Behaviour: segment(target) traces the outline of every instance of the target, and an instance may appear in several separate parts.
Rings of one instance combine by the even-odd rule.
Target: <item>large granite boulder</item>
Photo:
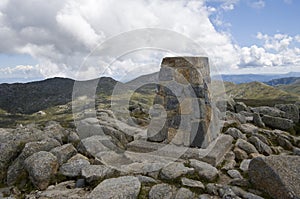
[[[12,185],[21,179],[24,175],[25,170],[24,165],[24,163],[25,159],[37,152],[42,151],[49,151],[53,148],[59,146],[60,146],[60,144],[57,140],[52,138],[51,138],[46,139],[41,141],[33,142],[26,143],[21,153],[9,167],[7,173],[7,183],[8,185]]]
[[[300,198],[300,175],[299,177],[300,169],[300,156],[270,156],[268,157],[261,157],[255,158],[250,162],[249,169],[249,178],[256,188],[266,192],[274,198],[282,198],[291,199]]]
[[[190,166],[193,167],[200,177],[206,180],[210,181],[214,181],[218,176],[218,170],[216,168],[209,164],[205,162],[199,161],[194,159],[190,159],[189,162],[190,162]]]
[[[69,160],[72,156],[76,155],[77,151],[73,145],[71,144],[66,144],[61,146],[60,146],[52,149],[50,152],[57,157],[59,165],[61,165]]]
[[[275,105],[275,107],[284,112],[284,117],[291,120],[295,123],[298,123],[299,121],[299,109],[297,105],[293,104],[277,104],[279,105]]]
[[[294,124],[292,120],[283,118],[270,116],[268,115],[264,115],[262,118],[262,120],[266,126],[268,126],[275,129],[286,130],[291,130],[289,129],[293,128]]]
[[[277,108],[273,107],[265,106],[260,106],[262,107],[258,107],[252,108],[253,111],[260,114],[265,115],[267,115],[275,117],[284,117],[285,114],[286,113]]]
[[[123,198],[134,199],[138,198],[139,192],[140,192],[141,184],[137,177],[131,176],[123,176],[123,177],[107,179],[102,182],[89,194],[87,198],[91,199],[102,198]]]
[[[56,173],[57,173],[58,165],[57,158],[52,154],[48,152],[42,151],[35,153],[29,157],[25,160],[25,167],[29,175],[29,177],[31,181],[37,188],[41,190],[45,190],[48,186],[50,184],[51,180]]]

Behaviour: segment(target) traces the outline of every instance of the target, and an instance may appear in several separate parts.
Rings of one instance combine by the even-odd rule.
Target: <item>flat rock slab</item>
[[[127,145],[127,150],[130,151],[142,153],[148,153],[152,155],[162,156],[174,158],[189,159],[195,159],[203,161],[208,163],[214,166],[217,166],[224,159],[224,155],[231,149],[233,140],[232,136],[228,135],[220,135],[217,139],[210,144],[206,149],[196,148],[192,148],[180,146],[173,145],[169,144],[169,145],[153,142],[148,142],[144,140],[136,140],[132,142]]]
[[[220,164],[223,160],[226,153],[232,148],[232,144],[233,140],[232,136],[228,135],[220,135],[215,141],[210,144],[206,150],[206,154],[204,157],[200,158],[200,160],[208,163],[214,166],[216,166]]]
[[[96,182],[106,178],[108,178],[112,177],[116,174],[116,170],[113,169],[104,165],[89,165],[85,167],[84,167],[81,172],[82,176],[85,178],[88,183]]]
[[[270,156],[268,157],[261,157],[255,158],[250,162],[249,169],[249,176],[252,183],[259,189],[265,191],[274,198],[285,198],[289,199],[300,198],[300,175],[299,177],[300,169],[300,156]]]
[[[107,179],[102,182],[91,192],[87,198],[89,199],[93,199],[100,198],[98,199],[113,198],[128,198],[133,199],[138,198],[139,192],[140,192],[141,184],[138,178],[133,176],[123,176],[123,177]]]

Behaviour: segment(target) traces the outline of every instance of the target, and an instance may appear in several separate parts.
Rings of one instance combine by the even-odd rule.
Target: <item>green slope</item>
[[[300,80],[297,81],[292,84],[286,85],[279,85],[275,87],[286,92],[294,94],[300,95]]]
[[[251,83],[237,84],[229,83],[225,83],[226,91],[227,94],[232,97],[238,101],[242,101],[251,106],[272,105],[279,103],[293,103],[299,100],[300,99],[299,95],[298,95],[294,93],[290,93],[285,91],[265,84],[260,82],[249,82]]]

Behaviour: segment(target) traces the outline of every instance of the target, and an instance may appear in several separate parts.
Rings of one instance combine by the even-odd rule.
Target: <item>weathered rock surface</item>
[[[160,173],[160,177],[163,179],[172,180],[170,179],[175,179],[183,175],[190,173],[190,174],[194,172],[194,170],[193,168],[185,167],[183,163],[175,162],[173,163],[172,163],[163,168]]]
[[[272,150],[268,145],[261,141],[258,137],[254,136],[251,137],[247,140],[254,145],[258,151],[260,153],[266,155],[270,155],[272,154]]]
[[[256,107],[251,109],[255,112],[258,113],[259,113],[263,115],[266,115],[274,117],[282,117],[286,114],[285,113],[277,108],[265,106],[260,106],[262,107]]]
[[[177,195],[176,193],[175,199],[191,199],[196,198],[196,194],[191,191],[188,189],[184,188],[180,188],[177,192]]]
[[[300,179],[299,175],[300,171],[300,156],[270,156],[262,158],[262,157],[255,158],[250,162],[249,169],[249,176],[252,183],[259,189],[266,192],[274,198],[300,198]]]
[[[84,139],[82,139],[77,148],[79,152],[89,157],[95,157],[97,153],[104,151],[108,151],[111,150],[107,147],[113,145],[110,137],[106,136],[95,135]],[[116,149],[116,146],[113,146],[113,148],[115,147]]]
[[[96,182],[102,180],[106,178],[110,178],[117,174],[117,172],[115,169],[108,167],[104,165],[89,165],[85,167],[84,167],[81,172],[81,175],[85,178],[88,183]]]
[[[258,153],[258,152],[254,146],[250,143],[242,139],[238,139],[236,143],[236,146],[240,147],[239,148],[243,150],[249,154],[254,153]]]
[[[157,184],[152,187],[149,193],[149,199],[171,199],[175,196],[176,192],[175,188],[170,185],[166,184]]]
[[[210,181],[214,181],[217,178],[218,174],[218,170],[214,167],[207,163],[203,162],[194,159],[190,159],[192,160],[189,160],[190,164],[191,167],[195,168],[195,171],[198,172],[198,175],[206,180]]]
[[[220,164],[224,159],[225,154],[232,148],[232,144],[233,140],[232,136],[226,135],[220,135],[211,145],[211,147],[209,147],[206,149],[206,153],[207,153],[204,157],[200,158],[200,160],[208,163],[214,166],[216,166]]]
[[[59,165],[62,165],[64,163],[77,153],[77,151],[73,145],[71,144],[66,144],[64,145],[59,147],[53,148],[50,152],[57,157],[57,158]]]
[[[275,107],[284,112],[283,118],[284,117],[293,121],[294,123],[298,123],[299,121],[299,109],[297,105],[293,104],[277,104],[279,105],[275,105]]]
[[[240,139],[238,138],[246,140],[247,138],[245,134],[244,134],[239,130],[235,128],[230,128],[224,133],[230,135],[235,139]]]
[[[265,125],[270,127],[272,128],[284,130],[290,130],[294,125],[293,121],[288,119],[278,117],[274,117],[266,115],[265,114],[262,118],[262,120],[265,124]]]
[[[8,185],[12,185],[16,183],[16,181],[18,181],[23,180],[20,178],[24,178],[24,171],[25,173],[24,163],[25,159],[37,152],[42,151],[49,151],[53,148],[59,146],[60,146],[60,144],[57,140],[52,138],[49,138],[44,140],[35,142],[30,142],[26,143],[21,153],[13,163],[8,169],[7,174],[7,183]]]
[[[253,116],[253,123],[257,126],[263,128],[265,127],[265,124],[263,122],[261,117],[259,113],[254,113]]]
[[[198,188],[196,189],[204,190],[205,188],[204,184],[200,181],[194,180],[187,178],[183,177],[181,180],[182,185],[185,186],[193,188]]]
[[[126,198],[130,199],[134,199],[138,197],[140,191],[141,185],[137,177],[129,176],[123,176],[125,177],[113,178],[105,180],[98,185],[88,196],[87,198],[90,199],[103,198],[122,198],[126,199]]]
[[[65,176],[70,177],[76,177],[81,175],[81,173],[82,169],[90,165],[90,162],[88,160],[81,158],[83,159],[79,158],[81,159],[71,159],[66,163],[65,163],[60,167],[59,172],[60,173]]]
[[[76,188],[75,186],[75,182],[73,181],[66,181],[64,182],[63,182],[54,186],[49,186],[46,190],[42,192],[38,192],[32,193],[26,196],[26,198],[31,199],[40,199],[45,198],[53,199],[57,198],[62,199],[78,199],[87,198],[87,196],[88,192],[82,188]]]
[[[29,175],[29,177],[31,181],[38,189],[43,190],[47,188],[50,183],[51,179],[57,172],[58,167],[57,158],[52,154],[48,152],[42,151],[34,154],[29,157],[25,160],[25,167]]]

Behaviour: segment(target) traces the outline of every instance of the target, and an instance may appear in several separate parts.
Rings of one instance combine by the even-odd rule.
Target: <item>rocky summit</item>
[[[277,104],[273,106],[249,106],[242,102],[238,102],[233,99],[226,99],[227,108],[209,105],[211,113],[219,113],[218,123],[222,124],[221,132],[209,132],[218,135],[208,142],[207,146],[203,147],[194,145],[189,142],[183,143],[183,137],[177,136],[180,131],[174,123],[169,123],[168,129],[163,129],[163,139],[158,140],[153,137],[149,138],[149,132],[147,128],[152,121],[151,115],[164,115],[156,109],[149,109],[148,102],[144,97],[137,104],[133,96],[126,110],[130,112],[130,118],[126,117],[122,114],[118,114],[110,107],[103,106],[104,98],[97,107],[94,115],[90,110],[89,105],[81,110],[73,110],[73,125],[67,125],[59,120],[51,121],[53,115],[34,115],[34,118],[42,118],[42,120],[28,120],[25,124],[15,118],[18,125],[0,128],[0,198],[12,199],[23,198],[27,199],[54,198],[66,199],[70,198],[113,199],[194,199],[241,198],[250,199],[273,198],[295,199],[300,197],[300,153],[299,108],[298,104]],[[157,85],[140,89],[138,96],[147,96]],[[69,113],[52,107],[55,116]],[[117,113],[124,111],[123,107],[118,107]],[[115,101],[122,101],[121,95]],[[197,130],[200,136],[203,131]],[[154,100],[157,93],[152,94]],[[172,117],[173,122],[177,119]],[[180,113],[176,112],[175,117]],[[70,109],[70,105],[65,106]]]

